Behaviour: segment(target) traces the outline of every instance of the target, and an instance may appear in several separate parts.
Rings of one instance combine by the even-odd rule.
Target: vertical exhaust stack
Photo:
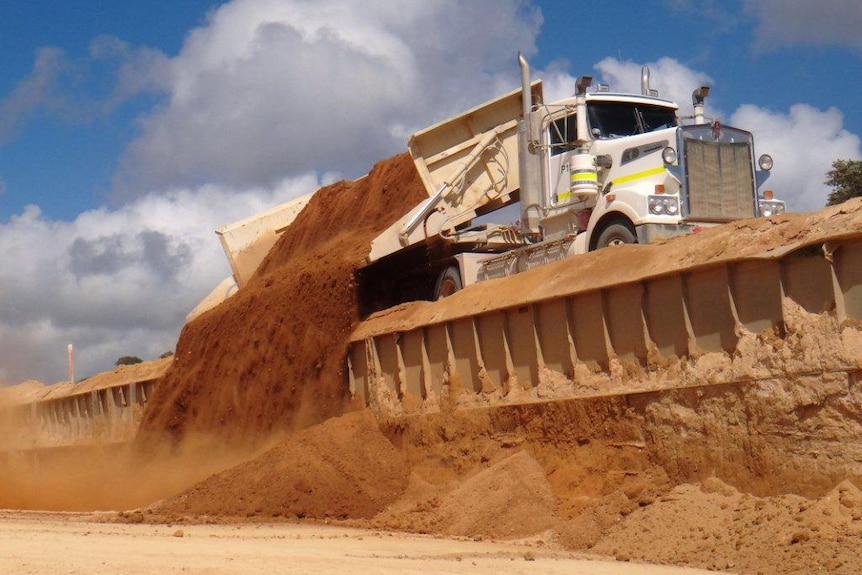
[[[694,109],[694,124],[705,124],[704,110],[705,106],[704,103],[705,99],[709,94],[710,90],[710,86],[702,86],[694,91],[692,94],[692,102]]]
[[[539,181],[539,155],[535,153],[535,147],[531,141],[531,124],[532,95],[529,64],[523,54],[519,52],[518,59],[521,71],[522,91],[522,117],[518,125],[519,167],[519,177],[521,216],[520,220],[523,233],[536,237],[541,234],[540,221],[542,216],[541,191]]]
[[[650,71],[647,66],[643,66],[641,73],[641,89],[642,95],[647,96],[654,97],[658,97],[659,93],[657,89],[652,89],[650,86]]]
[[[577,143],[580,148],[587,146],[591,141],[587,119],[586,96],[587,90],[592,84],[593,80],[591,76],[580,76],[576,82],[577,132]],[[586,152],[581,148],[580,152]]]
[[[530,68],[528,62],[520,51],[518,54],[518,59],[521,72],[522,94],[522,116],[526,124],[528,122],[532,104],[530,73]]]
[[[644,66],[641,73],[641,91],[642,95],[646,96],[650,96],[650,71],[648,67]]]

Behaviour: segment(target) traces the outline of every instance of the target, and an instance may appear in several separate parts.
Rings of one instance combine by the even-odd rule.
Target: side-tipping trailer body
[[[412,299],[437,299],[473,282],[507,275],[614,244],[645,243],[734,220],[784,212],[784,203],[772,197],[772,191],[759,192],[773,162],[765,155],[756,164],[751,133],[704,119],[702,102],[709,89],[703,86],[692,94],[695,113],[690,123],[684,126],[674,102],[660,98],[649,86],[649,73],[645,68],[641,94],[610,93],[605,86],[588,93],[592,78],[579,78],[574,96],[552,103],[544,103],[541,82],[530,83],[527,63],[522,57],[522,88],[415,134],[407,144],[429,196],[374,240],[366,262],[359,271],[360,300],[366,313]]]
[[[720,385],[735,385],[829,374],[838,379],[862,375],[862,208],[861,203],[844,228],[741,257],[729,253],[682,267],[667,255],[673,245],[621,248],[635,264],[623,269],[612,267],[617,256],[611,249],[585,256],[580,270],[560,261],[531,271],[518,278],[504,278],[483,283],[441,302],[419,303],[376,314],[359,325],[352,335],[347,360],[351,393],[382,419],[479,407],[491,407]],[[520,282],[521,289],[511,289],[508,282]]]

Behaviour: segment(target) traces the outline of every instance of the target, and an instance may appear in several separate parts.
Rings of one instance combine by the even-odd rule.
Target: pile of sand
[[[533,538],[537,543],[632,560],[759,574],[809,573],[821,569],[848,575],[862,572],[862,492],[847,479],[819,492],[803,475],[816,473],[819,464],[824,478],[856,456],[840,447],[859,433],[849,428],[842,433],[826,424],[810,438],[815,445],[832,437],[831,450],[819,450],[833,465],[785,449],[796,440],[775,430],[765,433],[760,446],[729,438],[709,438],[711,423],[739,428],[746,401],[726,409],[730,389],[725,396],[702,401],[670,395],[617,411],[622,402],[612,398],[564,405],[547,404],[420,418],[389,424],[382,432],[368,411],[354,413],[299,431],[263,455],[217,475],[147,511],[147,520],[161,522],[305,519],[316,520],[348,519],[351,525],[474,538]],[[731,462],[719,472],[734,479],[734,487],[711,474],[719,470],[706,449],[710,444]],[[654,404],[677,412],[677,421],[643,419]],[[654,441],[670,429],[671,425],[690,450]],[[767,465],[767,476],[780,468],[772,449],[784,445],[784,472],[765,477],[759,466]],[[763,388],[751,390],[748,402],[772,402]],[[831,408],[824,404],[806,415],[815,419]],[[807,497],[792,492],[805,489]],[[752,485],[763,495],[750,493]]]
[[[257,458],[214,476],[157,506],[159,514],[177,518],[304,518],[329,519],[370,518],[402,494],[407,483],[409,471],[403,457],[378,431],[376,421],[370,412],[364,410],[343,416],[295,433]]]
[[[528,537],[554,527],[558,519],[556,502],[541,465],[525,451],[519,451],[461,481],[454,481],[447,485],[437,486],[427,481],[416,472],[412,475],[409,487],[398,501],[377,516],[371,524],[389,529],[456,536],[506,538]]]
[[[814,572],[857,574],[862,568],[862,491],[848,481],[842,482],[823,496],[813,500],[794,495],[759,497],[741,493],[714,477],[698,485],[680,485],[661,497],[653,504],[637,509],[605,532],[592,547],[593,551],[626,559],[685,565],[744,573],[808,574]]]
[[[247,286],[221,305],[195,319],[184,328],[177,345],[176,359],[147,409],[139,434],[140,446],[158,445],[167,433],[174,442],[189,434],[210,434],[232,443],[254,442],[270,434],[299,428],[341,413],[347,400],[343,361],[349,336],[358,318],[353,268],[367,253],[375,236],[427,195],[407,154],[377,164],[368,176],[354,182],[342,182],[320,189],[275,245]]]

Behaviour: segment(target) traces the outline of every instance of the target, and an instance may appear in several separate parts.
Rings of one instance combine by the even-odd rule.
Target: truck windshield
[[[588,106],[588,116],[591,132],[594,137],[611,138],[634,135],[678,126],[675,110],[664,107],[622,102],[590,102]]]

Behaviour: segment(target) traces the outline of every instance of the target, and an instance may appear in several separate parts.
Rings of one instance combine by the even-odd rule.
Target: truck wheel
[[[596,249],[600,249],[605,247],[619,245],[637,243],[637,239],[635,234],[631,227],[625,224],[618,223],[614,223],[605,228],[600,235],[596,244]]]
[[[442,271],[439,277],[435,287],[434,297],[435,301],[449,296],[463,288],[460,272],[457,266],[449,266]]]

